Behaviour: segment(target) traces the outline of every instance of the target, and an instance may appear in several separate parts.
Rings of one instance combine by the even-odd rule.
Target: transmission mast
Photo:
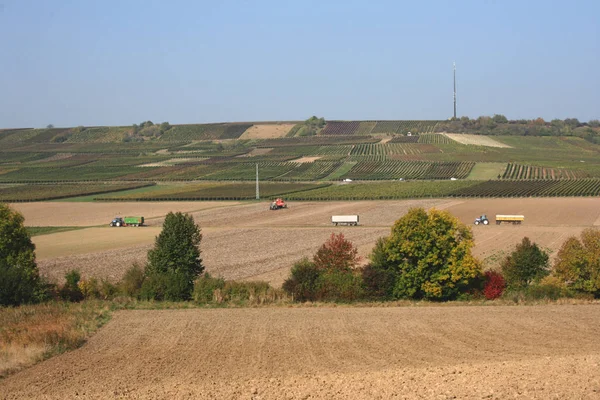
[[[256,163],[256,200],[258,200],[260,199],[259,190],[259,182],[258,167],[258,163]]]
[[[456,65],[454,61],[453,66],[453,71],[454,93],[453,97],[454,103],[454,120],[458,119],[457,118],[457,109],[456,102],[457,98],[456,87]]]

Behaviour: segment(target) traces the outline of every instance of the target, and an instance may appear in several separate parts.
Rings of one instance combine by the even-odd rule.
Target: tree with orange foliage
[[[329,239],[322,245],[314,256],[313,261],[316,267],[321,270],[351,271],[360,261],[357,248],[349,241],[345,239],[343,233],[336,234],[332,233]]]

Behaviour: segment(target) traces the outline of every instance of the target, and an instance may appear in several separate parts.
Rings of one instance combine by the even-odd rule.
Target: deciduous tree
[[[322,245],[314,256],[313,260],[316,267],[322,270],[330,270],[349,271],[359,263],[360,259],[357,248],[349,241],[347,241],[342,233],[337,234],[332,233],[329,239]]]
[[[24,225],[24,218],[20,213],[14,211],[5,204],[0,203],[0,305],[6,306],[34,302],[42,299],[43,295],[39,273],[35,259],[35,247]]]
[[[170,288],[160,288],[154,292],[144,291],[146,293],[164,293],[168,300],[185,300],[190,298],[193,288],[193,282],[204,270],[200,256],[199,246],[202,238],[200,228],[196,225],[192,216],[180,212],[174,213],[170,212],[165,219],[161,233],[157,236],[154,248],[148,251],[148,263],[146,269],[146,274],[155,285],[170,285]],[[153,297],[148,295],[145,297]]]
[[[553,273],[557,277],[570,288],[578,291],[590,293],[597,297],[600,297],[600,230],[596,229],[585,229],[581,235],[581,240],[575,237],[568,238],[563,244],[558,252],[554,267]]]
[[[549,258],[548,254],[539,248],[537,244],[531,242],[528,237],[524,237],[521,242],[510,255],[506,257],[501,266],[502,272],[509,288],[514,289],[521,289],[525,288],[535,281],[538,281],[549,274]]]
[[[446,300],[454,299],[471,288],[482,273],[480,263],[473,257],[471,250],[474,244],[471,230],[446,211],[432,210],[428,212],[421,208],[413,208],[404,216],[395,222],[390,236],[387,240],[385,250],[388,260],[396,271],[397,277],[394,289],[394,297],[403,298]]]

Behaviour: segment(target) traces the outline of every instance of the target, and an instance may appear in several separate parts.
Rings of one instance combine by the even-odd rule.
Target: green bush
[[[135,264],[128,269],[119,284],[120,290],[123,295],[129,296],[135,298],[139,298],[142,286],[144,281],[145,275],[143,268],[139,264]]]
[[[232,303],[245,304],[261,304],[265,303],[264,299],[271,290],[273,290],[267,282],[258,281],[254,282],[247,282],[227,281],[221,292],[223,297],[223,301]]]
[[[316,292],[317,288],[316,283],[319,276],[319,270],[315,265],[306,258],[304,258],[294,264],[291,271],[291,275],[283,284],[283,290],[293,297],[293,300],[300,302],[313,301],[316,299]]]
[[[542,300],[557,300],[561,298],[572,298],[577,297],[575,293],[567,288],[553,284],[545,283],[541,283],[539,284],[534,284],[524,288],[508,290],[503,294],[502,298],[513,301],[513,302],[517,303],[525,301]]]
[[[99,288],[100,298],[105,300],[112,299],[119,295],[119,287],[108,280],[104,278],[100,280],[100,283]]]
[[[189,289],[188,277],[187,274],[181,274],[170,272],[164,273],[155,273],[147,276],[142,285],[140,293],[140,297],[145,300],[157,300],[161,301],[165,300],[170,301],[182,301],[189,300],[191,296]]]
[[[316,281],[316,300],[331,302],[338,302],[336,301],[346,302],[355,301],[361,299],[364,295],[361,275],[359,275],[352,271],[328,270],[319,274],[319,276]]]
[[[86,280],[80,280],[78,285],[85,299],[97,299],[101,298],[100,289],[100,284],[96,278],[91,278]]]
[[[208,304],[213,302],[216,289],[217,290],[222,290],[225,285],[225,281],[221,278],[214,278],[209,273],[205,273],[196,280],[194,284],[193,298],[196,303],[201,304]]]
[[[65,278],[66,282],[61,288],[59,292],[60,297],[64,300],[74,302],[78,302],[84,300],[84,295],[79,285],[81,278],[80,273],[76,270],[71,270],[65,274]]]
[[[369,264],[362,268],[361,272],[365,294],[364,292],[365,297],[374,300],[389,300],[393,299],[393,293],[396,277],[395,272],[391,269],[387,269],[370,264]]]
[[[204,274],[199,278],[195,282],[193,298],[196,303],[201,304],[223,304],[228,303],[233,304],[254,305],[274,303],[280,301],[285,300],[285,296],[283,292],[272,287],[266,282],[259,281],[251,282],[226,281],[221,278],[214,278],[208,274]]]

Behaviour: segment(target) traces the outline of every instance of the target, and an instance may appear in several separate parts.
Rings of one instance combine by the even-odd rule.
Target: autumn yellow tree
[[[432,210],[428,212],[421,208],[413,208],[404,216],[395,222],[391,234],[385,242],[385,253],[387,260],[395,271],[397,276],[394,288],[394,296],[398,298],[428,299],[435,300],[451,300],[472,288],[482,274],[481,265],[470,252],[474,244],[472,230],[463,224],[455,217],[445,211]]]
[[[559,251],[555,262],[553,274],[563,282],[568,287],[575,290],[592,294],[596,297],[600,297],[600,230],[591,228],[583,231],[579,239],[575,237],[570,237],[564,242]]]

